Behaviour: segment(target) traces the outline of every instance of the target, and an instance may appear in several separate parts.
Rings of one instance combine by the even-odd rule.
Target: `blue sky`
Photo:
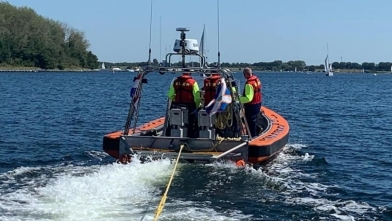
[[[328,42],[330,61],[373,62],[392,61],[392,29],[391,25],[392,17],[392,0],[231,0],[220,0],[220,41],[221,61],[234,62],[252,62],[281,60],[285,62],[291,60],[303,60],[308,64],[322,64],[327,53]],[[27,6],[32,8],[40,15],[66,23],[70,26],[85,32],[87,38],[91,44],[90,48],[98,57],[100,61],[120,62],[125,61],[146,61],[148,57],[150,13],[150,0],[9,0],[8,2],[17,6]],[[175,39],[179,37],[179,33],[175,31],[176,27],[186,27],[191,28],[186,37],[200,39],[204,23],[206,27],[206,42],[209,60],[217,61],[217,0],[153,0],[152,51],[152,58],[164,58],[166,52],[171,51]],[[163,33],[160,39],[160,26]]]

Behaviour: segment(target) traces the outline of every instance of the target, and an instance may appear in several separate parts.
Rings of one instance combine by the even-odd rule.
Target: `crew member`
[[[240,102],[244,104],[245,112],[245,116],[251,133],[251,137],[255,137],[257,134],[257,116],[261,109],[262,95],[261,91],[262,87],[261,81],[255,76],[250,68],[244,68],[243,73],[244,77],[247,79],[243,93],[240,97]]]
[[[171,105],[178,106],[184,106],[187,108],[189,115],[188,114],[189,125],[188,129],[189,135],[193,137],[194,135],[195,120],[196,118],[195,110],[200,106],[200,96],[198,83],[191,77],[190,70],[186,69],[181,76],[177,77],[177,78],[170,87],[168,94],[168,97],[173,101]]]
[[[211,75],[207,78],[204,81],[204,88],[203,86],[204,94],[204,105],[207,106],[214,98],[216,94],[217,87],[220,82],[221,77],[219,73],[216,71],[211,71]]]

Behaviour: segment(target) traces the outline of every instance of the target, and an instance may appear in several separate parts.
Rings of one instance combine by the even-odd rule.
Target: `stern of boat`
[[[119,141],[119,156],[134,155],[144,158],[166,158],[173,159],[178,157],[181,146],[182,148],[182,152],[180,156],[180,161],[195,163],[193,162],[202,162],[206,163],[223,160],[224,161],[230,160],[236,162],[240,160],[248,161],[248,136],[235,140],[231,140],[220,138],[216,140],[201,138],[174,137],[158,136],[128,136],[120,136]]]

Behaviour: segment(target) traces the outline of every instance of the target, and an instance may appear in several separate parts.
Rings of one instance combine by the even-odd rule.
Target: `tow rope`
[[[180,148],[174,167],[171,176],[168,183],[166,187],[166,189],[162,197],[155,214],[154,221],[157,221],[160,215],[161,214],[165,204],[167,198],[167,194],[171,185],[172,179],[173,181],[174,173],[175,175],[177,165],[179,161],[182,150],[183,149],[185,145],[181,143]]]

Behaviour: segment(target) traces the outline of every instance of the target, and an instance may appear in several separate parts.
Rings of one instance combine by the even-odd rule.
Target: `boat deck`
[[[287,142],[289,134],[289,127],[288,123],[283,117],[266,107],[262,107],[261,112],[264,117],[260,117],[258,124],[265,127],[258,137],[256,137],[249,141],[240,139],[234,140],[229,138],[218,140],[213,140],[205,138],[172,137],[162,136],[165,118],[163,117],[148,122],[136,128],[134,133],[131,129],[127,135],[123,135],[121,131],[114,132],[105,136],[104,141],[105,151],[114,157],[118,159],[122,156],[133,152],[141,156],[163,157],[174,158],[177,156],[181,145],[186,145],[181,155],[181,159],[211,161],[222,158],[239,159],[248,159],[249,162],[254,163],[263,162],[267,160],[272,156],[278,153]]]

